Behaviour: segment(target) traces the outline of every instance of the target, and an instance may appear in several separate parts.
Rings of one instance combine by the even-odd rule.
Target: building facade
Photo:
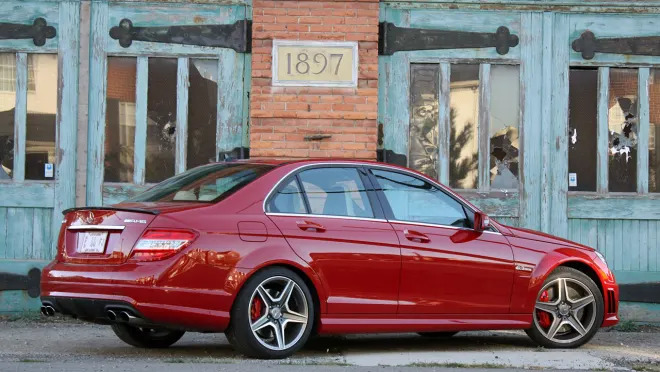
[[[285,1],[239,0],[152,1],[10,0],[0,4],[0,312],[18,312],[37,308],[40,269],[52,258],[63,209],[85,205],[108,205],[122,200],[170,176],[210,161],[252,157],[340,157],[378,160],[412,167],[454,188],[500,222],[548,232],[595,247],[604,254],[619,280],[631,319],[660,320],[660,7],[656,1],[570,0]]]

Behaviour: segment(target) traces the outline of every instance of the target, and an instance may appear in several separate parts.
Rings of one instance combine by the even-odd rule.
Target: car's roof
[[[322,163],[344,163],[367,164],[383,164],[376,161],[358,159],[342,158],[320,158],[298,159],[269,158],[268,158],[261,158],[257,159],[249,159],[233,160],[239,162],[261,164],[267,164],[271,165],[278,166],[289,164],[298,164],[303,163],[307,164]]]

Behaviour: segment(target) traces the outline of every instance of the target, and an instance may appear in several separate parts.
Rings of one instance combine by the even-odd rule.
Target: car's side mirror
[[[488,216],[484,213],[480,212],[475,212],[474,219],[474,230],[479,232],[484,231],[489,229],[490,225],[490,220]]]

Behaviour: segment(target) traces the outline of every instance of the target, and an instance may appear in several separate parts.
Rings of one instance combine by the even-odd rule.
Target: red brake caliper
[[[550,327],[551,323],[550,315],[546,312],[541,310],[537,310],[537,316],[539,323],[541,327],[546,328]],[[540,302],[549,302],[549,296],[547,290],[543,291],[539,299]]]
[[[251,308],[250,309],[250,313],[252,321],[254,321],[258,319],[262,316],[262,311],[263,305],[262,301],[259,297],[255,297],[252,302]]]

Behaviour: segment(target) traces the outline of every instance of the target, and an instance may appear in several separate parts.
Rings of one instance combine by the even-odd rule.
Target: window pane
[[[411,109],[409,148],[409,164],[411,168],[421,172],[434,179],[438,179],[437,169],[438,151],[438,105],[439,83],[439,64],[411,64],[411,97]]]
[[[343,216],[364,217],[373,217],[373,214],[366,190],[355,168],[319,168],[303,171],[299,175],[309,202],[312,215],[313,214]]]
[[[268,206],[268,212],[281,213],[293,213],[302,214],[306,213],[306,208],[304,202],[302,193],[295,178],[294,178],[280,189],[270,202]]]
[[[608,188],[610,192],[636,192],[636,183],[638,116],[638,98],[637,94],[638,84],[638,74],[636,69],[611,68],[610,73],[608,122],[609,130],[609,179]]]
[[[215,161],[216,140],[217,96],[218,60],[191,59],[189,63],[189,79],[190,83],[189,90],[188,125],[187,169]]]
[[[470,223],[461,204],[437,188],[417,178],[399,173],[379,170],[372,170],[379,183],[392,210],[395,219],[402,221],[420,222],[462,227],[469,227]]]
[[[41,180],[54,179],[56,124],[56,119],[58,95],[58,67],[57,54],[30,54],[28,58],[28,71],[34,71],[34,90],[27,89],[26,151],[25,178],[32,180]]]
[[[650,123],[649,134],[649,192],[660,192],[660,69],[652,69],[651,72],[649,86]]]
[[[478,177],[478,123],[479,101],[479,65],[458,64],[451,66],[450,79],[450,135],[449,168],[450,185],[455,188],[466,189],[476,189]]]
[[[14,155],[14,116],[16,96],[15,84],[16,76],[16,57],[14,53],[0,53],[0,180],[12,179]]]
[[[133,182],[134,163],[135,125],[136,79],[137,59],[132,57],[108,57],[108,66],[107,79],[105,144],[104,148],[105,156],[104,170],[105,174],[104,181],[109,182]]]
[[[520,73],[519,66],[507,65],[491,65],[490,124],[489,132],[490,138],[490,173],[491,189],[518,189],[519,156],[520,88]]]
[[[149,58],[148,69],[148,102],[147,135],[147,147],[145,171],[145,182],[150,183],[158,182],[174,175],[176,126],[177,76],[177,59],[171,58]]]
[[[568,148],[569,156],[569,173],[575,173],[576,183],[569,182],[569,191],[596,191],[597,185],[597,112],[598,74],[598,69],[587,69],[571,68],[569,78],[569,144]],[[574,183],[578,186],[570,186]]]

